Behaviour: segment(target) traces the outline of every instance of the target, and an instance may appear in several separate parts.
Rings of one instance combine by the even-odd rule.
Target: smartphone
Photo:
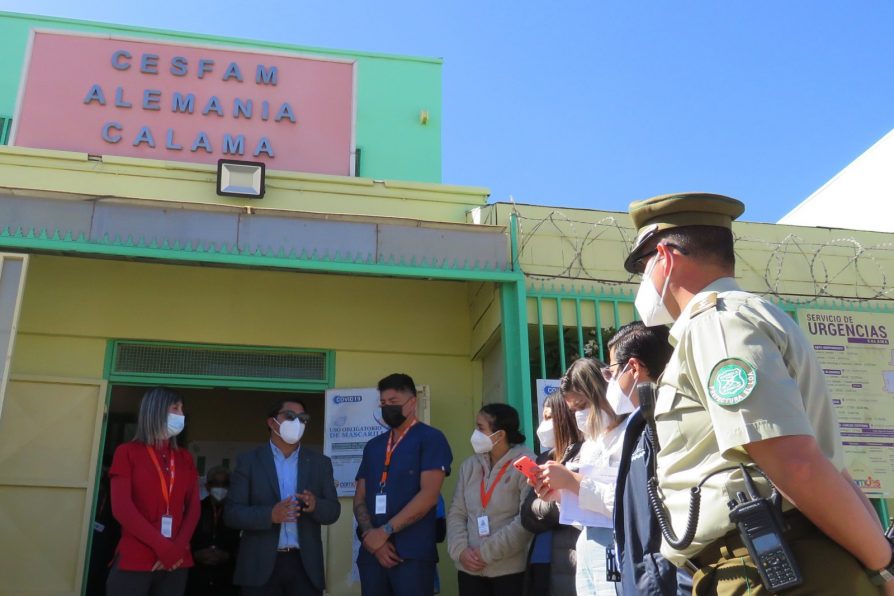
[[[522,456],[513,462],[513,466],[534,483],[538,482],[538,477],[540,473],[540,467],[528,456]]]

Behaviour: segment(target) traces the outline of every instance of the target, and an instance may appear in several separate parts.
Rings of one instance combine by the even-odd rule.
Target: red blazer
[[[150,571],[159,560],[168,569],[182,558],[181,568],[194,566],[190,550],[190,541],[200,516],[200,505],[197,474],[190,452],[181,448],[173,450],[175,475],[170,507],[173,531],[171,540],[161,535],[161,519],[166,511],[159,474],[144,443],[128,442],[116,448],[110,472],[112,513],[121,525],[122,534],[117,549],[119,569],[131,571]],[[171,450],[167,447],[155,450],[157,458],[164,471],[165,463],[163,455],[171,456]],[[165,473],[166,483],[170,477]]]

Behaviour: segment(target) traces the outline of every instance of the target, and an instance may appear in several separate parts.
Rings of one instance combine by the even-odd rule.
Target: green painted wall
[[[357,105],[356,144],[361,150],[360,175],[367,178],[432,182],[441,182],[441,61],[437,59],[406,57],[323,49],[221,37],[21,14],[0,11],[0,118],[13,116],[30,30],[36,28],[102,33],[113,33],[117,35],[204,44],[357,59]],[[429,113],[428,124],[422,125],[419,118],[421,109]]]

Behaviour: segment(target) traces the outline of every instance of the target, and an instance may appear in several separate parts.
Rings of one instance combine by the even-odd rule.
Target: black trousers
[[[460,596],[513,596],[522,594],[524,587],[524,573],[509,574],[495,577],[486,577],[469,574],[458,570],[458,587]]]
[[[129,571],[118,569],[117,561],[110,570],[106,584],[106,596],[182,596],[185,590],[189,570],[183,568],[172,571]]]
[[[256,587],[242,586],[242,596],[322,596],[323,591],[314,585],[305,571],[299,549],[286,552],[277,552],[276,561],[271,576],[264,586]]]

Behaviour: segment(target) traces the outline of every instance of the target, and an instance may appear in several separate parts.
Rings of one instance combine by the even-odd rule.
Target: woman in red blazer
[[[190,452],[177,446],[176,437],[184,428],[183,399],[175,391],[155,387],[144,394],[140,406],[135,439],[116,448],[110,472],[112,513],[121,525],[122,534],[107,582],[107,595],[112,596],[178,596],[183,594],[186,585],[188,568],[194,566],[190,551],[190,541],[201,513],[196,470]]]

